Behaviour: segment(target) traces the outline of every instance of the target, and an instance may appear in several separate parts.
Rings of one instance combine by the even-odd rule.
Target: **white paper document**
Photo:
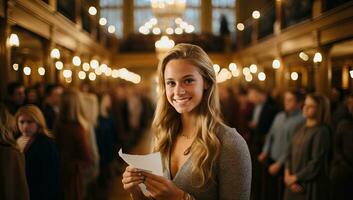
[[[145,155],[136,155],[126,154],[122,153],[122,149],[120,149],[118,153],[121,158],[129,165],[130,165],[138,169],[140,169],[156,175],[163,176],[163,172],[161,156],[160,152],[153,153]],[[150,194],[147,190],[145,184],[141,183],[139,186],[143,193],[146,196]]]

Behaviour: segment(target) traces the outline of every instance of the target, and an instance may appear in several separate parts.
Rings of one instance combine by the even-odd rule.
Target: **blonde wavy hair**
[[[17,148],[17,144],[14,138],[14,132],[16,129],[16,125],[14,117],[8,112],[5,106],[6,105],[0,104],[0,144],[8,145],[13,147]]]
[[[78,89],[65,89],[62,95],[61,103],[60,107],[60,111],[58,119],[58,126],[59,126],[64,123],[71,122],[75,122],[79,123],[82,127],[84,129],[89,132],[90,126],[90,125],[88,121],[85,117],[84,106],[82,94]]]
[[[26,105],[19,108],[15,115],[16,122],[18,122],[20,116],[22,115],[26,115],[30,117],[34,120],[38,127],[37,135],[38,134],[42,134],[47,136],[51,138],[53,138],[48,129],[46,123],[43,113],[41,111],[37,106],[28,104],[30,105]]]
[[[213,178],[213,171],[220,152],[220,142],[217,136],[217,129],[222,123],[220,117],[218,91],[216,81],[216,76],[212,62],[206,53],[199,47],[195,45],[182,43],[177,45],[168,52],[160,62],[158,68],[158,85],[159,93],[155,116],[153,122],[153,128],[156,130],[154,151],[160,151],[164,161],[168,156],[169,148],[172,147],[173,141],[181,130],[182,126],[181,120],[181,116],[169,103],[165,94],[166,90],[165,85],[164,74],[166,65],[172,60],[177,59],[183,59],[188,61],[197,67],[198,71],[203,78],[207,87],[204,91],[202,99],[200,103],[193,112],[198,114],[196,125],[197,135],[191,149],[192,173],[196,175],[197,187],[201,187]]]

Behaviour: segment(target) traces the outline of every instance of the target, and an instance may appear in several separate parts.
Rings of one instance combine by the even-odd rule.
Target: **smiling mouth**
[[[192,97],[187,97],[189,98],[174,99],[173,101],[179,104],[182,104],[187,102],[192,99],[190,98]]]

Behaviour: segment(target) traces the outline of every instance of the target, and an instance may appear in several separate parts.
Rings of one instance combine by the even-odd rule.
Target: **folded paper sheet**
[[[120,149],[118,154],[127,164],[139,169],[144,170],[157,175],[162,176],[163,176],[163,171],[161,157],[160,152],[148,154],[146,155],[136,155],[126,154],[122,153],[122,149]],[[142,191],[146,196],[150,194],[147,190],[145,184],[142,183],[138,185]]]

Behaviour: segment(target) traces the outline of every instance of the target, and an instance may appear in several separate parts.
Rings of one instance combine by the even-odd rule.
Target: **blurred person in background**
[[[83,180],[85,175],[84,171],[93,166],[93,155],[89,141],[89,132],[91,127],[84,115],[82,99],[80,92],[73,89],[68,89],[63,92],[61,103],[60,112],[56,128],[55,127],[57,145],[60,153],[60,188],[59,199],[68,200],[84,200],[84,185]]]
[[[25,88],[22,83],[16,82],[12,82],[8,84],[7,89],[7,97],[5,101],[5,104],[9,112],[13,115],[14,115],[19,108],[24,104],[25,98]]]
[[[17,111],[15,116],[17,124],[17,128],[22,135],[17,139],[17,143],[21,151],[25,154],[26,164],[26,174],[30,195],[30,199],[43,200],[50,200],[57,199],[58,193],[58,172],[59,160],[57,148],[47,128],[43,114],[37,106],[31,105],[27,105],[22,107]]]
[[[49,130],[53,130],[55,125],[55,123],[58,117],[60,108],[61,96],[63,92],[63,88],[59,85],[53,84],[52,85],[48,85],[45,90],[45,101],[42,108]]]
[[[25,103],[23,104],[30,104],[35,105],[40,108],[41,107],[37,91],[34,87],[30,87],[25,90],[25,94],[26,98],[25,99]]]
[[[16,123],[14,118],[7,110],[3,104],[0,104],[0,199],[5,200],[29,200],[29,194],[26,177],[25,164],[25,159],[23,154],[19,150],[15,139],[13,135],[16,127]]]
[[[295,132],[289,147],[288,154],[286,159],[284,180],[286,187],[284,195],[284,200],[322,200],[329,199],[329,165],[331,142],[330,130],[328,124],[330,114],[329,103],[328,99],[322,96],[310,94],[306,96],[303,108],[303,113],[305,121]]]
[[[119,149],[118,145],[117,136],[115,130],[116,130],[115,126],[114,121],[111,116],[111,111],[112,103],[111,96],[104,92],[100,98],[99,105],[99,113],[97,125],[95,129],[96,137],[98,148],[100,158],[99,163],[100,172],[98,180],[98,185],[101,190],[104,190],[101,195],[106,199],[107,197],[107,193],[111,188],[112,179],[115,173],[116,162],[114,162]]]
[[[284,111],[278,113],[275,118],[267,135],[261,154],[259,154],[258,159],[264,166],[264,181],[268,184],[264,184],[264,199],[272,200],[281,199],[283,198],[284,185],[283,184],[283,167],[287,154],[287,150],[297,126],[303,123],[304,119],[301,108],[303,99],[302,94],[298,91],[290,90],[285,92],[284,97]]]
[[[238,108],[239,104],[236,99],[234,93],[230,87],[222,86],[224,87],[220,87],[219,93],[220,99],[221,111],[223,119],[225,124],[233,128],[235,128],[238,121],[238,115],[237,115],[239,107]]]
[[[353,142],[353,93],[347,96],[346,103],[349,112],[349,116],[347,116],[340,121],[334,135],[334,157],[332,165],[331,173],[330,173],[332,193],[331,199],[343,200],[349,198],[353,197]]]

